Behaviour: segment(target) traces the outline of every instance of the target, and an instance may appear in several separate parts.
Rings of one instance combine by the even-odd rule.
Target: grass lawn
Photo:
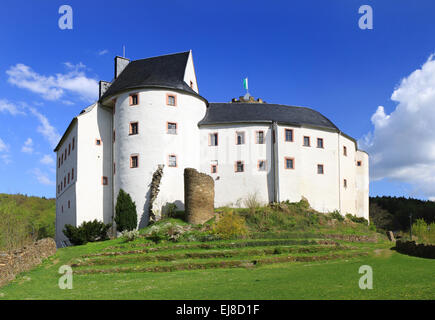
[[[74,275],[72,290],[61,290],[58,286],[58,280],[61,275],[57,273],[58,267],[81,255],[100,251],[105,247],[121,246],[119,239],[100,243],[94,243],[83,246],[60,249],[56,255],[46,260],[42,265],[31,271],[20,275],[10,284],[0,288],[0,299],[273,299],[435,299],[435,260],[417,258],[399,254],[389,249],[390,243],[371,243],[357,244],[363,249],[370,249],[369,255],[356,258],[308,262],[290,262],[256,266],[252,268],[225,268],[168,272],[140,272]],[[358,272],[360,265],[370,265],[373,269],[373,290],[359,290],[358,281],[361,276]]]

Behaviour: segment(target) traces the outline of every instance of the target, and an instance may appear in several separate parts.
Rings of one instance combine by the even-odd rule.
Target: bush
[[[344,217],[342,216],[338,210],[334,210],[336,211],[330,212],[328,213],[328,217],[330,217],[332,219],[336,219],[338,221],[342,222],[344,221]]]
[[[233,213],[233,211],[228,211],[223,213],[219,220],[212,225],[212,232],[216,235],[223,239],[237,238],[246,236],[248,234],[248,230],[244,218],[238,215]]]
[[[355,214],[355,216],[349,213],[347,215],[346,213],[346,218],[351,221],[357,223],[363,223],[368,224],[368,221],[363,217],[357,217]]]
[[[262,205],[261,204],[258,199],[258,195],[255,191],[255,193],[249,194],[245,200],[244,199],[244,204],[246,208],[248,208],[253,212],[258,208]]]
[[[139,231],[137,230],[133,230],[129,231],[125,230],[122,233],[122,237],[125,241],[126,242],[132,241],[139,237]]]
[[[435,223],[427,224],[426,223],[424,219],[417,219],[412,226],[412,234],[418,237],[418,243],[435,244]]]
[[[108,239],[107,232],[111,226],[110,224],[105,224],[95,219],[94,221],[84,222],[78,227],[75,227],[69,224],[65,225],[65,229],[62,231],[65,235],[73,245],[80,245],[85,244],[88,242],[102,241]]]
[[[132,200],[129,194],[122,189],[120,189],[117,199],[115,210],[115,219],[117,231],[122,232],[127,229],[128,231],[136,229],[137,225],[137,218],[136,205]]]

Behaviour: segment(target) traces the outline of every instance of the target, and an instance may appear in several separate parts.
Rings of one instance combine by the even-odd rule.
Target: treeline
[[[410,224],[410,214],[412,214],[412,220],[413,224],[417,219],[423,219],[428,224],[435,222],[435,202],[431,201],[425,201],[411,198],[383,196],[382,197],[376,196],[378,197],[370,197],[370,209],[369,207],[370,220],[375,224],[378,229],[387,230],[400,230],[405,231],[409,230]]]
[[[23,195],[19,194],[14,195],[0,194],[0,251],[13,249],[21,247],[26,244],[36,240],[48,237],[54,238],[55,234],[55,199],[49,199]]]

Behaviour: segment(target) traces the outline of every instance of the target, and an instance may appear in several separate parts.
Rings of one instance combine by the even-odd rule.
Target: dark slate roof
[[[131,61],[121,73],[113,82],[101,98],[100,101],[101,101],[113,95],[123,91],[143,87],[160,87],[185,91],[197,95],[199,95],[184,82],[184,73],[189,55],[189,51],[185,52],[160,56],[144,59]]]
[[[277,104],[257,103],[209,103],[205,117],[199,123],[199,125],[224,124],[250,122],[270,122],[275,121],[280,123],[298,126],[303,125],[308,125],[340,131],[328,118],[318,112],[310,108],[281,105]]]

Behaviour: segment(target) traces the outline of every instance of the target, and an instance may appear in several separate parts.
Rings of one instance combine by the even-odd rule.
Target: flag
[[[245,90],[248,90],[248,78],[245,78],[243,81],[243,85]]]

